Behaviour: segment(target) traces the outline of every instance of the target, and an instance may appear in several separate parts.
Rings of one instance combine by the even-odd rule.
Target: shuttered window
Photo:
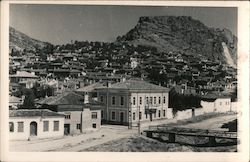
[[[18,132],[24,132],[24,122],[18,122]]]
[[[43,130],[44,132],[49,131],[49,121],[43,121]]]
[[[54,131],[59,131],[59,121],[54,121]]]

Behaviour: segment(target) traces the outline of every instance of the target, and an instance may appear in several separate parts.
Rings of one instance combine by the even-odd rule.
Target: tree
[[[22,104],[20,108],[30,109],[34,108],[35,104],[34,103],[35,96],[32,89],[26,89],[26,87],[23,91],[25,97],[24,99],[23,106]]]
[[[180,94],[176,92],[175,88],[172,88],[169,93],[169,107],[173,108],[173,111],[174,115],[177,111],[181,111],[183,110],[197,108],[201,107],[200,103],[201,101],[200,97],[196,95],[191,94],[187,95],[183,94]]]

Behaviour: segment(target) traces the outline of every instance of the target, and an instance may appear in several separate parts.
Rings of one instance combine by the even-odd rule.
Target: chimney
[[[107,82],[107,87],[110,87],[111,85],[111,83],[109,82]]]
[[[84,97],[84,104],[88,104],[89,102],[89,96],[88,92],[85,92]]]

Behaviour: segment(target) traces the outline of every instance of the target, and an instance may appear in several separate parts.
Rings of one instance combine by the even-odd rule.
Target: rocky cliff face
[[[26,35],[25,34],[18,31],[12,27],[10,27],[9,30],[9,46],[11,51],[12,49],[16,51],[23,51],[24,49],[28,51],[36,51],[37,49],[41,49],[50,43],[40,41],[32,38]]]
[[[209,28],[199,21],[186,16],[174,17],[176,16],[155,16],[151,17],[141,17],[138,22],[136,26],[125,35],[116,39],[119,42],[126,42],[131,44],[140,45],[151,46],[156,47],[158,51],[164,52],[177,51],[191,55],[195,55],[198,57],[202,57],[213,61],[218,60],[222,62],[232,66],[236,66],[237,39],[229,30],[225,29],[221,30],[219,29]]]

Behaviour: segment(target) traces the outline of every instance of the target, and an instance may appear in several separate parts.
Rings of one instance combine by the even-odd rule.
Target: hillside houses
[[[10,83],[16,83],[24,87],[28,88],[32,88],[37,81],[38,81],[39,77],[34,74],[35,73],[31,73],[24,71],[17,71],[16,74],[13,74],[9,76],[10,78]]]
[[[86,130],[96,130],[100,128],[102,123],[126,125],[130,127],[137,126],[139,122],[145,123],[157,120],[173,119],[172,109],[169,105],[169,89],[175,87],[177,93],[184,95],[189,94],[201,97],[206,95],[212,92],[217,93],[226,92],[231,93],[235,91],[237,87],[237,69],[230,67],[219,62],[214,62],[191,54],[184,51],[176,52],[159,52],[153,48],[141,46],[136,46],[125,44],[113,43],[77,42],[69,45],[56,47],[53,52],[44,57],[37,57],[39,54],[28,55],[25,57],[30,57],[27,62],[24,58],[14,56],[10,58],[10,95],[14,95],[24,87],[29,89],[30,94],[35,94],[42,93],[38,88],[50,87],[54,91],[48,93],[47,89],[44,90],[44,95],[37,95],[33,97],[35,105],[34,109],[49,111],[59,114],[63,121],[62,131],[64,135],[83,133]],[[216,98],[212,102],[202,101],[202,105],[206,107],[210,106],[212,111],[220,109],[224,111],[229,109],[229,98],[224,99]],[[21,103],[20,94],[15,102],[10,102],[10,106],[15,110]],[[37,136],[42,125],[35,116],[37,125]],[[35,125],[28,122],[25,131],[29,131],[29,127],[35,127]],[[49,125],[49,130],[53,128],[52,120]],[[31,88],[35,85],[39,85],[39,87]],[[24,120],[29,117],[23,115]],[[25,134],[25,140],[29,136]],[[222,106],[220,106],[220,102],[223,102]],[[177,118],[181,120],[181,115]],[[21,116],[17,118],[20,120]]]
[[[229,88],[232,83],[236,81],[237,74],[235,69],[225,65],[220,62],[215,62],[183,51],[160,52],[153,48],[137,45],[139,46],[130,45],[123,43],[117,43],[87,42],[76,42],[75,43],[55,47],[53,53],[49,53],[46,59],[37,58],[37,54],[33,55],[28,55],[33,62],[29,64],[16,56],[11,58],[12,59],[10,71],[24,70],[22,71],[34,72],[37,76],[46,78],[50,76],[62,80],[68,77],[71,78],[84,78],[88,84],[102,80],[107,80],[120,81],[120,75],[130,75],[136,77],[142,77],[151,81],[157,84],[161,84],[167,87],[169,83],[172,84],[174,83],[178,85],[184,80],[188,80],[188,84],[193,86],[198,90],[204,93],[211,88],[207,88],[212,85],[215,90],[222,91]],[[227,85],[220,87],[216,86],[216,82],[221,82],[225,81]],[[90,73],[106,73],[106,79],[98,74],[94,75]]]

